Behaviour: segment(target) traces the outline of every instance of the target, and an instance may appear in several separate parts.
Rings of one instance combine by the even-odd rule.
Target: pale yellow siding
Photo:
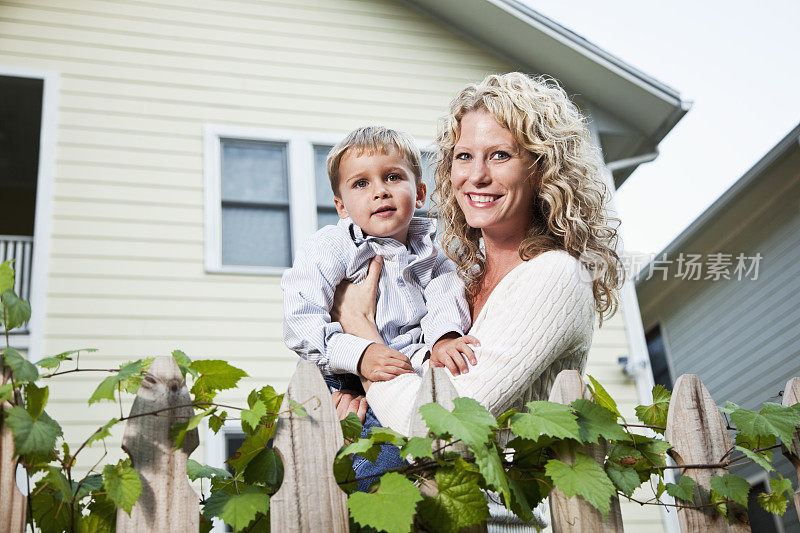
[[[99,353],[82,356],[83,367],[104,368],[144,356],[165,355],[178,347],[194,358],[223,358],[245,369],[251,376],[238,391],[222,394],[221,401],[244,405],[243,391],[268,383],[284,390],[297,358],[282,345],[281,298],[278,276],[207,274],[204,268],[204,235],[203,126],[208,123],[340,134],[365,123],[381,123],[429,140],[450,97],[465,83],[512,67],[399,2],[387,0],[305,0],[301,2],[214,0],[127,1],[123,0],[30,0],[0,3],[0,65],[60,72],[52,237],[46,293],[43,354],[81,347],[99,348]],[[69,443],[78,444],[106,419],[120,414],[118,408],[107,403],[86,407],[86,399],[104,374],[83,374],[60,377],[51,384],[51,414],[63,422]],[[630,411],[636,393],[615,365],[616,357],[627,352],[621,320],[616,318],[597,333],[589,368]],[[102,446],[97,444],[84,458],[84,468],[101,458]],[[118,455],[120,427],[108,441],[110,457]],[[193,458],[204,461],[202,445]]]

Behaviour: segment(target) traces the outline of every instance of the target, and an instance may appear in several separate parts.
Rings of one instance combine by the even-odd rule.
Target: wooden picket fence
[[[290,401],[311,406],[313,398],[328,399],[329,393],[315,364],[301,361],[288,387],[274,442],[284,462],[284,482],[270,501],[272,531],[289,532],[348,531],[348,517],[345,494],[337,485],[331,465],[344,440],[335,410],[330,401],[322,401],[317,408],[308,408],[308,417],[300,417],[287,408]],[[187,458],[198,445],[197,429],[187,434],[182,449],[173,450],[169,429],[172,419],[162,416],[145,416],[129,420],[122,443],[143,481],[143,494],[129,515],[120,509],[117,515],[117,532],[148,532],[198,531],[199,497],[190,486],[186,473]],[[683,464],[715,463],[729,450],[731,443],[726,427],[707,390],[696,375],[683,375],[676,381],[669,411],[666,435]],[[552,529],[557,532],[622,532],[623,527],[619,501],[615,498],[605,521],[597,510],[580,497],[568,498],[556,489],[549,497]],[[158,357],[151,366],[131,410],[132,415],[189,403],[189,394],[178,367],[171,357]],[[15,484],[16,459],[11,457],[13,448],[10,431],[3,427],[0,443],[0,533],[23,533],[26,500]],[[745,508],[730,508],[733,521],[729,523],[709,506],[701,509],[678,509],[678,516],[682,532],[729,531],[750,531]],[[451,410],[456,393],[443,368],[429,369],[417,400],[417,407],[434,401]],[[580,397],[588,397],[587,388],[577,371],[564,370],[557,376],[550,397],[551,401],[567,404]],[[724,473],[724,469],[691,469],[683,473],[696,481],[694,502],[701,505],[709,502],[710,477]],[[783,405],[800,403],[800,377],[788,381],[783,397]],[[607,451],[603,444],[586,446],[580,451],[601,460]],[[423,436],[428,432],[420,416],[412,425],[412,436]],[[795,457],[800,457],[800,435],[796,434],[791,446]],[[566,449],[558,458],[570,463],[574,459]],[[175,415],[185,417],[191,414],[191,408],[182,408]],[[487,531],[487,524],[480,524],[469,532]],[[800,515],[800,494],[799,490],[793,498]],[[434,487],[424,487],[427,495],[436,492]]]

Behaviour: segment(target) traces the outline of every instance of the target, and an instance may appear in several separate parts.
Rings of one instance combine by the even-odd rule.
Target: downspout
[[[627,276],[620,292],[623,320],[628,338],[629,362],[625,370],[634,377],[639,401],[644,405],[650,404],[652,400],[651,391],[655,384],[651,368],[637,296],[635,290],[634,278]],[[641,155],[610,162],[605,164],[607,172],[603,173],[606,186],[615,193],[611,196],[609,207],[613,213],[618,214],[616,206],[616,189],[615,182],[612,172],[652,161],[660,154],[656,147],[651,152]],[[663,526],[666,533],[678,533],[680,529],[676,513],[670,512],[667,507],[661,506],[661,512]],[[599,132],[595,126],[590,126],[590,132],[595,143],[601,148]],[[675,503],[669,495],[665,494],[661,498],[667,503]],[[622,249],[624,253],[624,240]]]

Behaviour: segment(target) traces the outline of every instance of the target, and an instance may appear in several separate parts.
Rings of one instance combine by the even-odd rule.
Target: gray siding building
[[[717,403],[733,401],[748,409],[759,409],[763,402],[781,402],[780,394],[789,378],[800,375],[800,128],[799,124],[643,269],[637,277],[636,286],[655,381],[670,386],[682,373],[698,374]],[[773,528],[770,517],[752,517],[754,531],[800,531],[797,515],[791,503],[782,521]],[[794,468],[776,451],[776,465],[784,476],[797,483]],[[767,479],[764,471],[750,465],[738,471],[753,483]]]

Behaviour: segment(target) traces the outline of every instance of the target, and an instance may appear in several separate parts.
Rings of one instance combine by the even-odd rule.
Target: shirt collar
[[[436,233],[437,223],[436,219],[425,217],[412,217],[409,226],[407,241],[407,247],[418,255],[424,255],[425,250],[432,248]],[[348,233],[355,244],[358,245],[365,242],[373,242],[377,244],[384,244],[389,242],[400,244],[395,239],[378,237],[367,235],[349,218],[339,219],[337,225]]]

